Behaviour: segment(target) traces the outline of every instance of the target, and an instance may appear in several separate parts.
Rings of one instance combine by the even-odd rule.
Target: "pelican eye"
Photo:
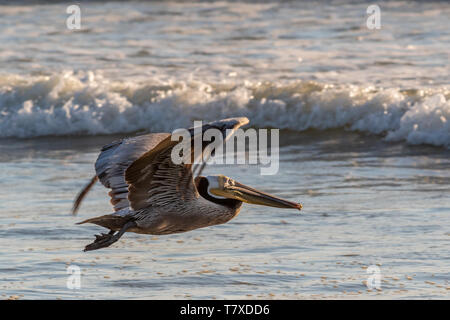
[[[227,188],[235,186],[235,182],[233,180],[229,179],[228,178],[225,182],[224,180],[224,188]]]

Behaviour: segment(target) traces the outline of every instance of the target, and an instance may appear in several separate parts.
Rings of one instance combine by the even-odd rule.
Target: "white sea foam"
[[[343,128],[381,135],[392,141],[405,141],[412,144],[429,144],[450,147],[450,96],[447,88],[402,91],[394,88],[388,89],[352,86],[336,86],[312,82],[254,83],[247,81],[215,84],[192,81],[188,82],[160,81],[154,80],[146,82],[124,82],[110,81],[99,74],[67,71],[53,76],[26,77],[15,75],[0,75],[0,137],[12,137],[25,138],[52,135],[86,135],[128,133],[143,130],[154,132],[171,131],[176,128],[190,126],[196,118],[206,121],[235,116],[247,116],[255,127],[270,127],[295,130]]]

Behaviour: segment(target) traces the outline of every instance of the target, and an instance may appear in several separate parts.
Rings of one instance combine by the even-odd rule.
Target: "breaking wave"
[[[208,121],[235,116],[247,116],[254,127],[269,127],[301,131],[309,129],[325,130],[339,128],[381,135],[388,141],[405,141],[411,144],[427,144],[450,147],[450,90],[446,88],[400,90],[395,88],[387,89],[346,85],[333,85],[307,81],[299,81],[282,83],[245,81],[216,84],[195,81],[183,82],[169,81],[125,82],[111,81],[94,72],[76,72],[68,71],[51,76],[38,76],[0,75],[0,137],[26,138],[53,135],[87,135],[129,133],[144,130],[152,132],[169,132],[176,128],[192,126],[194,120],[201,119]]]

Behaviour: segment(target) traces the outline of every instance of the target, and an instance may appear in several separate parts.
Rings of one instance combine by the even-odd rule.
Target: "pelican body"
[[[103,147],[95,165],[96,174],[89,183],[79,194],[74,204],[73,213],[76,213],[83,199],[98,179],[107,188],[112,189],[109,193],[114,209],[114,213],[88,219],[78,224],[91,223],[107,228],[111,231],[107,234],[96,235],[96,240],[85,247],[84,252],[107,247],[118,240],[126,232],[159,235],[178,233],[228,222],[239,214],[243,202],[281,208],[289,208],[302,209],[301,204],[282,199],[242,184],[224,175],[198,176],[194,178],[192,164],[174,164],[171,159],[171,150],[178,142],[172,141],[170,133],[153,133],[120,140]],[[249,122],[246,117],[221,120],[203,125],[201,133],[210,128],[219,129],[223,134],[225,142],[235,130]],[[205,142],[201,148],[207,148]],[[189,132],[195,132],[192,127]]]

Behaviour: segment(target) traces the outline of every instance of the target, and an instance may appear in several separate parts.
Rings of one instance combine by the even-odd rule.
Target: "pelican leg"
[[[133,221],[128,221],[121,229],[121,230],[116,233],[112,230],[107,234],[102,233],[101,235],[94,235],[96,236],[96,240],[92,243],[86,246],[84,250],[85,252],[107,247],[111,245],[120,239],[120,237],[130,228],[135,227],[138,225]]]

